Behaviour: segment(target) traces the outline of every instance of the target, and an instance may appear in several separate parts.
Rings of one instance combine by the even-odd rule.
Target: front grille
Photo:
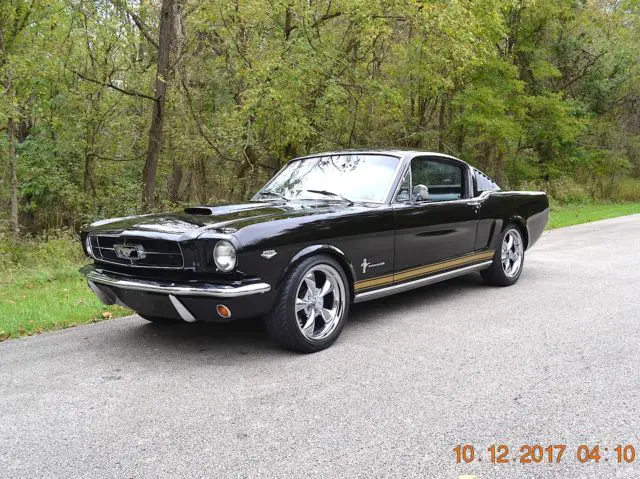
[[[182,252],[178,242],[174,241],[142,238],[101,235],[91,235],[90,239],[94,258],[99,261],[116,264],[135,267],[178,269],[183,268],[184,260]],[[122,250],[134,250],[130,258],[122,257]],[[121,251],[121,257],[117,253],[117,249]]]

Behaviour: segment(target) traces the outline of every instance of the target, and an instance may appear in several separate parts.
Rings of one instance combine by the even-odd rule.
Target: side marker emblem
[[[361,265],[363,274],[366,274],[368,268],[373,268],[382,266],[386,265],[384,261],[375,263],[372,263],[368,262],[367,258],[364,258],[362,263]]]
[[[362,263],[361,265],[363,274],[365,274],[367,269],[370,265],[370,264],[367,260],[367,258],[364,258]]]
[[[266,259],[270,259],[276,255],[278,253],[274,250],[266,250],[262,252],[261,256]]]

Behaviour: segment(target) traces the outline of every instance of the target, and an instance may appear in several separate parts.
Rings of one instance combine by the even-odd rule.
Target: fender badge
[[[361,265],[363,274],[366,274],[368,268],[372,268],[379,267],[385,265],[385,262],[371,263],[368,262],[367,258],[364,258],[362,263]]]
[[[266,250],[262,252],[261,256],[266,259],[270,259],[276,255],[278,253],[274,250]]]

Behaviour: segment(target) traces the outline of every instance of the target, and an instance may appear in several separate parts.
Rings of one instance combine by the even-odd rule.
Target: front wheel
[[[305,259],[293,268],[283,283],[271,312],[265,317],[265,323],[268,333],[278,343],[286,348],[306,353],[316,352],[325,349],[335,342],[342,330],[350,308],[350,292],[347,279],[341,266],[331,257],[323,255]]]
[[[481,271],[482,277],[488,284],[502,286],[508,286],[514,284],[520,277],[524,263],[524,243],[520,229],[514,224],[510,224],[504,230],[501,237],[501,250],[496,252],[492,265],[488,269]]]

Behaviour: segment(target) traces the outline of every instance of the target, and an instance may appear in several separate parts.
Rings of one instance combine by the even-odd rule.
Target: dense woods
[[[26,235],[64,227],[76,228],[93,218],[146,212],[186,204],[244,199],[291,157],[317,151],[364,147],[392,147],[436,150],[460,156],[493,176],[503,187],[547,189],[558,202],[610,199],[640,201],[640,3],[636,0],[46,0],[1,0],[0,13],[0,232]]]

